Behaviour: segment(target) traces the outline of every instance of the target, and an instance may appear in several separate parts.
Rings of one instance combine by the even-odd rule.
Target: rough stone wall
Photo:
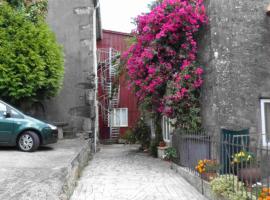
[[[92,0],[49,0],[48,15],[47,20],[55,34],[58,40],[62,44],[65,55],[65,71],[63,87],[58,96],[50,100],[45,102],[45,107],[46,117],[48,121],[65,122],[69,123],[69,127],[74,131],[80,131],[91,123],[92,121],[92,129],[94,125],[95,111],[95,78],[96,73],[95,62],[95,33],[94,4]]]
[[[250,134],[257,134],[261,132],[260,105],[260,97],[266,97],[270,98],[270,18],[266,16],[265,9],[270,2],[267,0],[207,0],[206,2],[209,18],[209,24],[202,33],[199,55],[201,63],[205,66],[204,86],[202,96],[202,112],[204,128],[209,132],[218,135],[221,127],[232,129],[250,128]]]

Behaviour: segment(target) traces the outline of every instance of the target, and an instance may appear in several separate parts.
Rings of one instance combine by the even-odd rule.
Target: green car
[[[4,102],[0,100],[0,146],[16,146],[22,151],[28,152],[32,152],[36,150],[40,145],[44,145],[54,143],[56,143],[58,138],[58,132],[57,127],[46,123],[26,115]]]

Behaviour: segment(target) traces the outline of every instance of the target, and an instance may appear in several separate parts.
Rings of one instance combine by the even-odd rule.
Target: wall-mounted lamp
[[[269,4],[266,9],[266,13],[269,17],[270,15],[270,4]]]

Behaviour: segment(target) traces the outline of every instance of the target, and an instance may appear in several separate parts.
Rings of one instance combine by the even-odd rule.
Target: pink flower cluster
[[[136,41],[124,55],[127,62],[127,69],[132,85],[135,89],[137,95],[142,102],[146,97],[151,99],[151,103],[154,111],[161,112],[169,116],[173,115],[175,111],[172,105],[189,98],[195,90],[199,90],[203,82],[202,80],[203,68],[196,66],[197,44],[195,36],[201,26],[207,23],[207,18],[205,8],[203,4],[203,0],[164,0],[161,4],[152,9],[149,13],[137,17],[136,21],[137,25],[137,29],[133,31]]]

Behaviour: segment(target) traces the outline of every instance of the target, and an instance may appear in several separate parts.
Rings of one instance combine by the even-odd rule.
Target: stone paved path
[[[70,200],[205,200],[205,198],[180,176],[170,169],[169,163],[150,157],[143,153],[139,153],[136,151],[137,147],[126,145],[111,145],[107,146],[102,146],[100,152],[96,154],[94,158],[85,169],[79,182]]]

